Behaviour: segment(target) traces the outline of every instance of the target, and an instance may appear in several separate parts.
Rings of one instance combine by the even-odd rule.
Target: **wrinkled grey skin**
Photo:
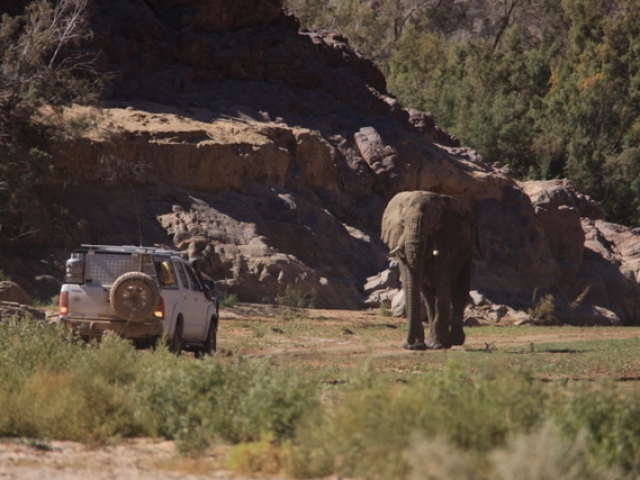
[[[441,349],[464,344],[463,315],[469,293],[472,257],[475,234],[473,217],[464,204],[452,197],[425,191],[399,192],[388,204],[382,218],[382,239],[390,249],[390,254],[398,257],[401,278],[406,300],[406,308],[409,330],[405,348],[413,350]],[[426,339],[420,311],[421,294],[426,301],[429,326],[429,334]]]

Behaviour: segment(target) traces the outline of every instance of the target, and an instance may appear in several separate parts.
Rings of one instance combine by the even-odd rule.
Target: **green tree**
[[[389,63],[388,86],[406,105],[433,112],[440,126],[461,138],[464,143],[478,150],[487,161],[508,163],[519,179],[568,177],[583,191],[601,203],[611,220],[628,224],[640,225],[640,208],[637,201],[640,168],[636,149],[640,140],[640,5],[630,0],[567,0],[560,2],[545,0],[487,1],[490,8],[480,23],[484,26],[460,41],[460,34],[436,30],[429,17],[416,15],[397,43]]]
[[[87,103],[95,99],[94,93],[98,91],[100,78],[91,67],[91,60],[71,53],[73,48],[89,37],[91,33],[86,24],[86,0],[63,0],[53,3],[46,0],[36,0],[27,6],[22,15],[11,17],[5,14],[1,17],[0,30],[0,180],[0,238],[6,245],[27,240],[34,230],[29,221],[38,209],[36,189],[44,182],[52,171],[51,150],[53,143],[66,133],[63,128],[51,120],[60,116],[61,107],[75,101]]]
[[[452,32],[469,20],[466,14],[468,7],[464,4],[456,4],[443,0],[373,0],[369,1],[357,0],[285,0],[284,4],[287,10],[299,18],[303,28],[336,30],[347,36],[351,45],[358,51],[375,62],[384,73],[388,73],[388,66],[398,41],[402,38],[408,27],[418,22],[423,22],[428,18],[431,25],[438,31]]]
[[[638,24],[640,9],[634,2],[617,2],[616,15],[611,15],[611,3],[594,0],[577,0],[566,3],[567,12],[573,22],[563,60],[559,58],[554,66],[555,83],[549,95],[549,115],[555,118],[552,126],[565,137],[564,174],[573,180],[579,188],[599,201],[611,219],[618,222],[637,225],[640,221],[640,211],[633,197],[638,180],[637,155],[633,153],[638,145],[637,125],[640,114],[639,74],[640,68],[640,28]]]

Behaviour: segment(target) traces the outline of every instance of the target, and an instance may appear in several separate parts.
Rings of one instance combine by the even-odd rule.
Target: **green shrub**
[[[70,368],[76,356],[83,355],[85,345],[67,329],[60,326],[54,326],[38,321],[29,321],[9,320],[0,322],[0,384],[5,385],[19,386],[39,369],[45,367],[52,372],[60,372]]]
[[[221,305],[224,307],[231,308],[235,306],[238,300],[238,298],[236,294],[232,293],[225,293],[221,301]]]
[[[39,298],[33,299],[32,304],[33,307],[40,308],[56,310],[58,309],[59,301],[59,294],[57,294],[47,299]]]
[[[316,388],[293,370],[278,369],[264,361],[235,358],[230,361],[215,357],[202,362],[179,361],[163,352],[157,352],[152,362],[148,360],[137,385],[137,402],[140,407],[140,415],[147,430],[154,434],[177,440],[182,451],[188,453],[204,448],[215,438],[231,442],[254,441],[270,434],[275,441],[280,441],[293,436],[299,418],[317,403]]]
[[[587,461],[588,455],[586,437],[583,430],[574,436],[567,436],[563,435],[557,425],[548,420],[539,428],[529,433],[523,432],[513,435],[504,447],[494,451],[491,456],[495,476],[491,477],[506,480],[514,479],[529,480],[560,479],[573,480],[591,479],[595,480],[618,479],[624,478],[617,470],[600,467],[590,468]]]
[[[315,299],[316,295],[315,291],[305,291],[301,288],[297,286],[287,285],[284,290],[276,299],[276,305],[294,308],[313,308],[315,304]]]
[[[391,302],[387,300],[384,300],[380,302],[379,309],[379,315],[385,317],[390,317],[392,313],[390,309],[391,303]]]
[[[364,478],[503,479],[583,478],[588,479],[637,478],[640,472],[640,411],[634,386],[616,386],[600,382],[576,387],[575,382],[544,383],[511,365],[515,358],[498,354],[477,356],[474,365],[446,361],[440,371],[417,367],[411,379],[392,383],[387,375],[377,373],[369,361],[336,386],[327,387],[294,366],[281,365],[264,359],[216,356],[200,361],[173,355],[162,345],[153,352],[136,352],[130,343],[114,335],[105,335],[100,343],[86,344],[63,327],[40,322],[11,320],[0,323],[0,435],[101,443],[128,436],[158,436],[175,440],[181,453],[200,454],[215,440],[237,444],[228,464],[241,471],[273,474],[282,468],[295,477],[317,477],[336,474]],[[637,349],[637,341],[615,344],[632,355]],[[598,361],[591,369],[612,359],[596,352]],[[460,351],[460,356],[469,359],[473,353]]]
[[[215,438],[233,442],[254,441],[267,436],[277,442],[293,437],[298,420],[318,403],[316,386],[294,369],[280,369],[264,361],[236,358],[230,361],[220,356],[199,362],[174,356],[162,345],[153,353],[138,354],[129,342],[114,335],[106,334],[100,343],[86,344],[66,329],[39,322],[0,322],[0,435],[63,439],[102,443],[114,438],[136,435],[157,435],[176,440],[184,453],[199,453]]]
[[[555,298],[550,294],[546,294],[539,299],[528,312],[531,317],[533,323],[537,325],[558,325],[559,323],[556,313]]]
[[[557,422],[568,436],[574,436],[581,432],[586,432],[589,463],[594,466],[618,467],[637,478],[640,474],[640,458],[637,453],[640,449],[640,406],[635,395],[622,389],[613,383],[607,383],[597,390],[582,388],[565,402],[564,407],[558,409]]]
[[[127,388],[135,377],[136,359],[133,349],[129,343],[113,335],[106,335],[101,344],[88,346],[65,328],[34,321],[0,323],[0,376],[0,435],[59,439],[101,443],[115,437],[137,434],[141,431],[134,417],[134,406]]]
[[[509,433],[515,431],[526,431],[539,423],[543,415],[546,395],[542,385],[523,374],[498,367],[486,371],[481,379],[475,380],[454,363],[448,363],[441,375],[425,375],[423,380],[410,384],[391,387],[366,376],[358,381],[359,385],[323,414],[322,418],[309,419],[302,425],[297,437],[299,443],[293,452],[292,471],[294,475],[324,476],[331,473],[368,478],[405,478],[410,470],[406,453],[416,436],[429,439],[444,438],[456,449],[485,453],[504,444]]]
[[[281,472],[283,465],[283,456],[286,457],[286,452],[268,439],[265,439],[260,441],[251,443],[240,443],[231,450],[226,462],[226,467],[233,471],[248,474],[254,474],[273,475]]]

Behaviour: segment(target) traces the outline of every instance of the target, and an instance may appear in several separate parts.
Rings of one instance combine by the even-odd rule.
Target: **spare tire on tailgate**
[[[127,272],[116,279],[111,288],[109,294],[109,301],[111,306],[119,317],[131,321],[138,322],[146,320],[150,318],[159,301],[160,295],[159,289],[152,277],[142,272]]]

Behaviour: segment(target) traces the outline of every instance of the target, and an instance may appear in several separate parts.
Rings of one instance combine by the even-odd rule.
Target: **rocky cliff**
[[[115,0],[111,2],[89,1],[93,40],[83,48],[96,57],[96,68],[113,74],[102,113],[90,113],[99,126],[87,137],[61,146],[56,155],[56,180],[40,190],[56,222],[41,220],[42,238],[23,258],[4,259],[4,266],[35,295],[52,291],[52,278],[61,278],[64,252],[82,243],[168,244],[196,258],[222,289],[250,302],[272,299],[293,288],[319,307],[356,308],[396,287],[380,283],[365,293],[366,281],[388,267],[387,251],[379,239],[380,219],[387,201],[398,191],[422,189],[455,195],[472,206],[479,227],[472,286],[482,300],[527,309],[543,295],[551,294],[567,322],[640,324],[638,285],[637,231],[605,222],[597,206],[564,181],[520,183],[511,177],[507,166],[491,165],[436,126],[430,114],[405,109],[386,91],[385,80],[373,63],[352,50],[339,32],[300,32],[297,20],[284,12],[279,0]],[[68,115],[87,115],[89,111],[75,108]]]

